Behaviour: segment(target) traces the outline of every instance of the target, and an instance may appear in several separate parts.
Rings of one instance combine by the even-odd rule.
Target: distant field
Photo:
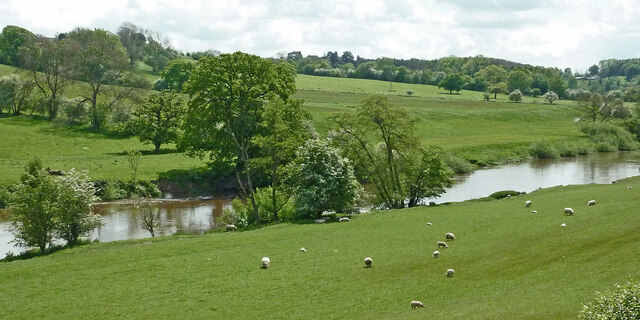
[[[406,109],[421,120],[417,132],[424,145],[437,145],[470,161],[487,164],[521,160],[528,157],[528,148],[531,143],[540,139],[555,140],[574,140],[587,139],[572,120],[579,115],[571,101],[561,101],[550,105],[542,104],[541,99],[525,98],[525,103],[508,103],[505,95],[499,95],[497,101],[483,102],[481,92],[466,91],[451,95],[435,86],[395,83],[372,80],[333,78],[299,75],[296,79],[298,90],[296,98],[305,99],[305,106],[313,116],[315,125],[322,134],[332,129],[328,117],[335,112],[354,110],[358,103],[371,94],[384,94],[393,103]],[[135,139],[116,139],[62,127],[57,127],[48,122],[10,117],[0,118],[0,184],[6,184],[16,180],[25,164],[36,155],[42,158],[46,165],[66,171],[72,167],[89,169],[93,178],[127,179],[129,173],[122,152],[132,149],[151,150],[151,145],[142,145]],[[143,155],[141,170],[141,179],[156,179],[159,173],[175,169],[184,169],[205,165],[202,161],[177,154]],[[81,93],[85,84],[75,84],[66,91],[66,96],[73,97]],[[0,75],[9,74],[18,70],[11,67],[0,65]],[[405,94],[409,88],[415,93],[410,98]],[[147,75],[148,80],[153,80],[157,76]],[[148,95],[152,91],[142,91],[142,95]]]
[[[640,279],[640,241],[640,220],[637,215],[640,179],[634,178],[615,184],[560,187],[540,190],[525,196],[482,202],[473,201],[440,206],[376,212],[354,216],[349,223],[275,225],[254,231],[210,234],[202,236],[175,236],[97,244],[61,251],[45,257],[0,264],[0,318],[17,319],[71,318],[76,319],[170,319],[177,318],[202,319],[576,319],[582,305],[593,298],[595,292],[609,289],[630,277]],[[455,238],[436,260],[430,256],[447,231],[455,233]],[[272,264],[268,270],[260,269],[260,259],[269,256]],[[411,310],[409,304],[414,299],[426,304],[424,309]],[[563,207],[574,207],[576,216],[564,217]],[[364,257],[373,258],[373,268],[364,268]],[[455,277],[446,278],[445,270],[455,269]],[[597,206],[586,207],[589,199],[596,199]],[[532,208],[524,208],[525,200],[533,200]],[[298,252],[301,247],[307,248],[306,254]]]

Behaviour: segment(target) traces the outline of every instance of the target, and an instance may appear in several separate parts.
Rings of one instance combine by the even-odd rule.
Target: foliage
[[[553,91],[548,91],[541,97],[544,99],[550,104],[551,104],[556,100],[558,99],[558,95]]]
[[[488,196],[495,199],[501,199],[506,198],[509,196],[518,196],[520,193],[516,191],[512,190],[502,190],[504,191],[499,191],[492,193],[492,194]]]
[[[117,31],[118,36],[122,45],[126,50],[129,61],[130,66],[133,67],[136,62],[141,60],[143,56],[146,39],[144,32],[141,28],[129,22],[125,22],[120,25]]]
[[[135,208],[135,214],[143,229],[149,231],[152,237],[155,237],[155,231],[161,226],[160,221],[160,212],[159,208],[155,207],[148,203],[145,203],[140,205]]]
[[[294,188],[295,206],[301,217],[320,217],[324,211],[332,211],[344,213],[348,213],[354,210],[360,193],[361,187],[355,177],[350,161],[340,155],[337,149],[328,146],[327,142],[315,139],[310,139],[299,150],[296,158],[287,169],[289,173],[288,182]]]
[[[488,89],[489,93],[493,93],[494,95],[494,99],[497,99],[497,94],[502,93],[506,93],[507,91],[507,84],[504,82],[500,82],[488,87]]]
[[[443,88],[449,91],[451,95],[453,91],[459,92],[462,88],[463,84],[464,84],[462,76],[459,74],[451,74],[453,75],[449,75],[444,79],[438,83],[438,88]]]
[[[257,188],[255,196],[258,207],[258,213],[261,222],[266,223],[277,221],[293,221],[296,219],[294,201],[291,195],[284,191],[274,190],[274,188],[270,186],[262,188]],[[277,212],[277,220],[274,220],[274,212]]]
[[[490,94],[489,92],[485,92],[483,95],[483,100],[488,101],[490,100]]]
[[[20,48],[35,40],[35,35],[26,29],[12,25],[7,25],[2,29],[2,33],[0,35],[0,63],[21,66],[20,52]]]
[[[538,159],[551,159],[559,157],[559,153],[555,146],[550,142],[546,140],[542,139],[542,140],[532,143],[530,147],[530,152],[532,156]]]
[[[581,126],[581,131],[587,134],[596,145],[596,149],[603,152],[619,150],[624,151],[634,150],[638,148],[638,144],[633,134],[621,127],[610,123],[584,122]]]
[[[95,190],[94,186],[89,180],[87,171],[79,172],[72,169],[63,176],[58,178],[56,182],[58,186],[56,204],[56,235],[60,238],[66,241],[70,245],[75,245],[79,237],[85,236],[92,230],[98,227],[102,224],[99,216],[92,213],[92,203],[96,201]]]
[[[14,73],[0,78],[0,114],[5,107],[15,115],[20,115],[28,103],[29,99],[34,88],[34,82],[28,79],[23,79]]]
[[[453,173],[444,160],[443,152],[440,148],[432,147],[410,155],[413,155],[407,159],[408,165],[405,167],[408,187],[407,191],[408,201],[408,206],[413,207],[419,204],[422,198],[436,197],[445,192],[445,190],[453,185],[452,177]]]
[[[151,142],[155,147],[155,153],[159,152],[161,145],[164,144],[177,141],[178,137],[178,132],[185,109],[183,102],[175,92],[163,91],[160,93],[155,93],[149,96],[148,101],[134,112],[134,116],[135,130],[141,142]]]
[[[129,150],[131,151],[127,151],[126,156],[129,167],[131,171],[131,181],[135,183],[137,179],[138,168],[140,162],[141,152],[136,150]]]
[[[220,219],[222,223],[227,224],[232,224],[238,227],[246,227],[249,223],[249,218],[251,214],[251,208],[250,208],[238,198],[235,198],[232,202],[231,209],[224,208]]]
[[[194,63],[188,60],[182,59],[177,59],[169,62],[169,63],[161,72],[162,78],[168,89],[177,92],[182,92],[184,84],[188,81],[190,73],[194,67]]]
[[[518,103],[522,101],[523,96],[520,90],[519,89],[515,89],[510,93],[508,97],[510,101]]]
[[[597,292],[594,300],[583,306],[578,318],[582,320],[625,320],[640,319],[640,283],[634,281],[628,278],[625,284],[616,284],[614,289],[608,290],[604,292]]]
[[[208,153],[213,166],[222,166],[233,167],[242,195],[250,200],[252,208],[252,221],[258,221],[258,209],[254,196],[255,186],[252,162],[256,156],[255,151],[254,139],[259,133],[264,109],[269,99],[279,97],[285,104],[296,89],[292,70],[287,65],[277,64],[257,56],[240,52],[200,59],[194,68],[184,91],[191,96],[184,126],[184,138],[181,144],[190,154],[203,156]]]
[[[406,91],[407,96],[409,96],[409,97],[413,95],[414,93],[414,91],[410,89]]]
[[[530,73],[527,70],[520,69],[510,72],[507,83],[509,92],[513,92],[516,89],[523,92],[531,88],[532,83],[533,79]]]

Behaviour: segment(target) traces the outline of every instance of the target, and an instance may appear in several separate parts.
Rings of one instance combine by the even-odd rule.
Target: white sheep
[[[445,238],[447,240],[455,240],[455,237],[453,233],[446,233]]]
[[[563,223],[559,226],[564,227],[566,227],[566,225],[567,224]]]
[[[315,223],[318,224],[322,224],[326,222],[326,220],[324,219],[319,219],[315,220]]]
[[[446,273],[447,275],[447,277],[453,277],[454,275],[454,269],[448,269]]]
[[[564,213],[565,215],[569,215],[573,216],[574,214],[574,210],[571,208],[566,208],[564,209]]]
[[[439,241],[437,243],[438,249],[439,247],[448,248],[448,246],[445,242]]]
[[[341,217],[339,220],[339,222],[349,222],[350,220],[350,218],[346,217]]]
[[[433,224],[431,222],[427,222],[427,225],[430,226]]]
[[[226,230],[228,231],[232,231],[237,230],[237,227],[235,225],[231,224],[227,224],[226,226]]]
[[[372,259],[369,257],[368,257],[364,259],[364,262],[367,267],[371,267],[372,263]]]
[[[527,200],[525,203],[525,207],[530,207],[532,205],[532,201],[531,200]]]
[[[307,251],[303,246],[300,250],[300,252],[306,252]]]
[[[632,189],[632,186],[628,186],[628,189]]]
[[[535,210],[532,210],[531,212],[532,214],[536,214],[539,213]]]
[[[269,267],[270,263],[270,259],[267,257],[263,257],[261,261],[262,262],[262,266],[265,270],[266,269]]]
[[[508,199],[510,199],[511,195],[509,194],[505,197]]]
[[[596,201],[595,200],[591,200],[589,201],[588,202],[588,206],[591,206],[596,205]]]
[[[418,301],[411,301],[411,303],[410,304],[412,309],[424,307],[424,304],[422,302]]]
[[[432,257],[434,258],[438,258],[440,253],[438,250],[437,250],[433,252]]]

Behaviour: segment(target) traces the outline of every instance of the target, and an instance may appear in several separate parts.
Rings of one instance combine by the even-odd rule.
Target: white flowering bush
[[[640,319],[640,283],[634,282],[629,278],[626,283],[621,285],[617,283],[613,290],[602,292],[597,292],[595,300],[583,306],[583,309],[579,315],[579,319],[586,320],[635,320]]]

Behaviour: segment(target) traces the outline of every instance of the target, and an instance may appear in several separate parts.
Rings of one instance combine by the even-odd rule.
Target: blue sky
[[[218,50],[222,52],[244,51],[266,57],[299,49],[305,55],[311,54],[322,55],[328,51],[348,51],[369,58],[386,57],[432,59],[447,56],[491,56],[529,64],[559,67],[582,71],[602,59],[640,57],[640,3],[634,0],[587,1],[579,0],[513,1],[504,0],[482,1],[478,0],[412,1],[360,0],[343,1],[335,0],[313,1],[291,0],[249,1],[187,0],[183,1],[121,0],[99,1],[0,0],[0,28],[10,24],[22,26],[36,33],[50,36],[79,27],[102,28],[115,32],[121,23],[127,21],[159,33],[168,39],[174,48],[184,51]]]

